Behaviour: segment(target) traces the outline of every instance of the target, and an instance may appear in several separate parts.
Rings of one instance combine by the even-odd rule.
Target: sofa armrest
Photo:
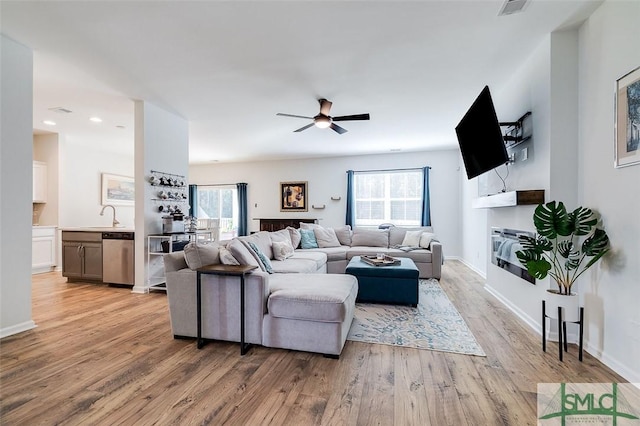
[[[442,246],[440,242],[433,241],[430,246],[432,254],[432,264],[433,274],[434,278],[441,279],[441,272],[443,261]]]

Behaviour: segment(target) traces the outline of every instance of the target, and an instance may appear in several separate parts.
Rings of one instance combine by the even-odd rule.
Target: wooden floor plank
[[[550,342],[546,354],[541,349],[540,337],[485,290],[483,279],[458,261],[447,261],[443,268],[442,287],[465,320],[488,356],[481,357],[347,341],[339,360],[315,354],[258,347],[252,348],[246,356],[240,356],[238,343],[211,342],[198,351],[193,340],[177,340],[172,337],[165,293],[132,294],[129,289],[86,283],[69,283],[56,272],[32,276],[33,318],[38,328],[0,340],[0,425],[45,424],[142,424],[342,425],[485,424],[536,424],[536,391],[538,382],[621,382],[625,381],[586,352],[583,364],[578,361],[574,344],[562,363],[557,360],[557,344]]]

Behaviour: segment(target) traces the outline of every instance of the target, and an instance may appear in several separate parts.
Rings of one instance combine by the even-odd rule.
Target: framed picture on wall
[[[285,212],[304,212],[308,211],[307,199],[308,201],[307,182],[305,181],[298,181],[294,182],[280,182],[280,211]]]
[[[102,205],[112,205],[133,206],[135,201],[135,191],[134,178],[132,177],[103,173],[102,174]]]
[[[616,168],[640,164],[640,66],[617,80],[615,86],[615,156],[614,165]]]

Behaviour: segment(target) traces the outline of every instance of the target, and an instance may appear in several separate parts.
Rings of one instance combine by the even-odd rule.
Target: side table
[[[584,321],[584,307],[580,307],[579,314],[579,321],[565,321],[562,317],[562,307],[558,307],[558,328],[559,344],[558,342],[559,350],[559,360],[563,362],[563,351],[568,352],[567,335],[566,324],[569,322],[579,324],[579,361],[583,362],[583,343]],[[546,301],[542,300],[542,340],[543,352],[546,352],[546,318],[553,319],[546,312]]]
[[[226,276],[236,276],[240,278],[240,323],[241,335],[240,339],[241,351],[241,355],[246,354],[250,345],[245,343],[245,289],[245,275],[249,272],[257,268],[257,266],[249,265],[231,265],[215,264],[202,267],[196,270],[197,276],[197,348],[200,349],[204,346],[204,340],[202,337],[202,319],[201,296],[201,278],[202,274]]]

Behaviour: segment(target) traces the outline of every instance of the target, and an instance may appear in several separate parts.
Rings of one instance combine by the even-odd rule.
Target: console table
[[[197,300],[197,348],[200,349],[204,346],[204,340],[202,337],[202,318],[201,295],[201,274],[236,276],[240,278],[240,312],[241,316],[240,320],[241,334],[240,339],[241,351],[241,355],[246,354],[250,345],[245,343],[245,323],[244,319],[245,315],[245,275],[249,272],[257,268],[257,266],[249,265],[234,265],[215,264],[196,269],[197,281],[197,292],[196,296]]]
[[[318,223],[317,219],[309,218],[258,218],[253,220],[259,220],[259,227],[260,231],[265,231],[272,232],[284,229],[288,227],[299,228],[299,222],[308,223]]]

